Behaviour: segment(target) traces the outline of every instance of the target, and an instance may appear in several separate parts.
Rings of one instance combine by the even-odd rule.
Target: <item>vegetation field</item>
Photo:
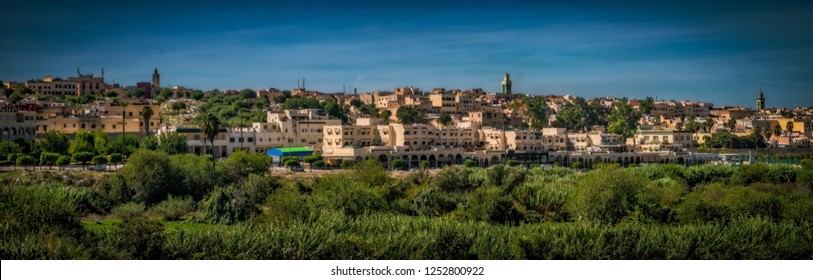
[[[804,159],[800,165],[762,164],[743,166],[701,165],[697,166],[653,165],[623,168],[607,164],[586,172],[559,167],[550,169],[500,165],[484,168],[448,166],[433,172],[424,170],[394,175],[372,161],[360,162],[343,172],[328,172],[302,178],[272,171],[267,156],[237,152],[213,163],[211,158],[185,154],[171,156],[159,151],[136,150],[118,172],[21,171],[0,173],[0,258],[5,259],[813,259],[813,163]]]

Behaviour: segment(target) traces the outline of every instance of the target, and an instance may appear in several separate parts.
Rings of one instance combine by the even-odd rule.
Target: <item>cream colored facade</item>
[[[56,79],[51,76],[46,76],[41,80],[26,81],[25,86],[31,89],[36,93],[52,94],[65,95],[76,95],[78,83],[74,81],[70,81],[57,78]]]
[[[36,113],[32,111],[20,111],[12,105],[7,105],[0,109],[0,140],[31,139],[35,139],[37,134],[36,127]]]
[[[47,107],[43,108],[37,114],[36,127],[37,133],[43,133],[53,130],[62,132],[66,134],[74,134],[80,130],[101,130],[108,134],[130,133],[141,134],[145,133],[145,123],[142,114],[143,107],[147,106],[151,108],[153,113],[149,120],[150,133],[157,133],[160,125],[160,118],[161,110],[160,105],[148,103],[135,103],[135,102],[125,107],[118,104],[104,103],[98,103],[83,109],[74,109],[68,114],[63,114],[64,109],[53,108],[53,110]]]
[[[692,133],[689,131],[665,130],[650,130],[642,129],[634,136],[637,146],[643,151],[659,151],[665,148],[687,148],[692,146]]]

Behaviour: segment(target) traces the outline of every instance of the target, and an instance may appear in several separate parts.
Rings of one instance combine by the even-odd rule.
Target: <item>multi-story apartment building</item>
[[[692,132],[688,131],[672,130],[659,130],[648,128],[641,128],[634,137],[635,143],[641,151],[659,151],[663,149],[687,148],[692,146]]]

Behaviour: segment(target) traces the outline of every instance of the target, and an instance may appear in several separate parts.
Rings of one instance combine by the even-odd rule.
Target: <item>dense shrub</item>
[[[570,212],[574,214],[576,219],[582,221],[594,224],[614,224],[626,219],[636,219],[635,215],[641,210],[643,199],[640,195],[645,186],[645,180],[626,169],[607,168],[590,172],[581,179],[575,191],[574,197],[569,208]]]
[[[169,196],[168,198],[156,205],[151,208],[150,211],[159,215],[168,220],[177,220],[186,214],[195,210],[195,203],[191,197],[184,198],[180,198]]]
[[[128,163],[120,170],[120,174],[124,177],[127,187],[133,190],[133,197],[136,201],[148,204],[154,204],[159,202],[166,198],[168,194],[185,195],[179,192],[179,188],[177,172],[172,167],[169,156],[162,152],[146,150],[139,150],[129,158]]]
[[[119,205],[113,208],[111,212],[118,217],[124,219],[128,219],[132,218],[139,217],[143,214],[145,210],[145,206],[141,203],[130,202],[123,204]]]

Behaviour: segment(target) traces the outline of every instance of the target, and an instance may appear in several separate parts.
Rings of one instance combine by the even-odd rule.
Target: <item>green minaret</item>
[[[502,94],[511,94],[511,83],[510,76],[506,71],[504,75],[504,79],[502,82],[502,86],[501,88]]]
[[[756,106],[758,111],[761,111],[765,109],[765,99],[762,91],[760,90],[757,97]]]

